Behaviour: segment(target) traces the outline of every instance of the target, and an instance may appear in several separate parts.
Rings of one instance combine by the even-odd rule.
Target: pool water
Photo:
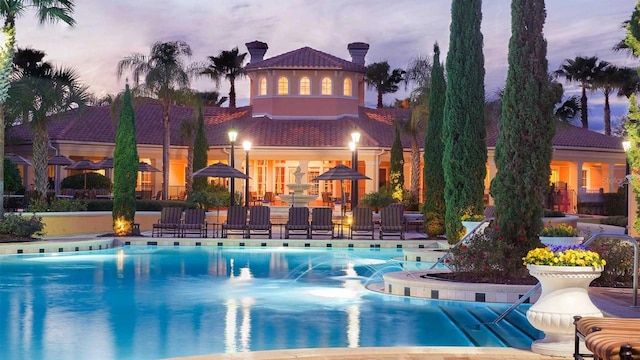
[[[128,247],[75,253],[0,256],[0,359],[153,359],[204,354],[299,348],[394,346],[504,346],[526,348],[543,334],[529,325],[524,314],[529,305],[523,305],[497,325],[490,324],[509,304],[474,303],[407,298],[377,293],[366,289],[365,284],[381,281],[383,272],[402,271],[402,263],[394,260],[402,257],[401,249],[224,248],[207,247]]]

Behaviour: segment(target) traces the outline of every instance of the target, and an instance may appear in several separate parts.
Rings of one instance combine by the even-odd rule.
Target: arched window
[[[345,78],[343,84],[343,95],[346,96],[352,96],[352,83],[350,78]]]
[[[332,82],[330,78],[326,77],[322,79],[321,86],[321,94],[324,95],[332,95]]]
[[[284,77],[280,77],[278,80],[278,95],[288,95],[289,91],[289,88],[288,79]]]
[[[265,77],[261,77],[259,81],[259,95],[263,96],[266,95],[267,95],[267,81]]]
[[[310,95],[311,91],[310,79],[309,78],[305,76],[300,79],[300,85],[299,94],[302,95]]]

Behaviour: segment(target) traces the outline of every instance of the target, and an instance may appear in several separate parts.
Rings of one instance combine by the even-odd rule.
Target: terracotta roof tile
[[[227,131],[234,126],[240,133],[240,142],[246,136],[257,146],[304,147],[318,148],[323,147],[348,147],[349,135],[355,127],[362,133],[360,147],[373,147],[390,148],[393,141],[393,120],[397,117],[409,118],[411,112],[407,109],[373,109],[361,107],[357,118],[345,118],[338,120],[305,119],[301,120],[275,120],[264,117],[252,117],[252,108],[248,106],[234,109],[208,107],[203,110],[208,141],[211,146],[228,146]],[[87,108],[83,111],[70,111],[62,115],[50,117],[48,121],[51,141],[69,141],[111,143],[115,141],[116,123],[111,118],[109,106]],[[620,139],[559,122],[553,146],[561,147],[588,148],[622,150]],[[162,145],[161,107],[157,101],[149,101],[135,106],[137,138],[139,144]],[[171,106],[171,145],[186,145],[179,131],[181,121],[193,118],[193,110],[189,107]],[[7,135],[10,143],[30,143],[32,138],[31,130],[28,125],[20,125],[10,129]],[[493,116],[489,117],[495,119],[487,124],[487,147],[495,147],[498,132],[497,119]],[[402,143],[405,148],[410,148],[410,140],[405,136]],[[424,148],[422,136],[419,140],[419,147]]]
[[[260,69],[283,68],[289,69],[291,68],[338,69],[366,73],[366,67],[308,47],[304,47],[268,59],[248,64],[245,68],[247,71]]]

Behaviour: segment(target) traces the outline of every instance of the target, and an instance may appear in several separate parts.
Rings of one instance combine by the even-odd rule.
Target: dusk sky
[[[124,90],[124,79],[116,78],[116,66],[119,60],[134,52],[148,54],[151,44],[157,41],[185,40],[193,50],[192,62],[204,62],[206,58],[237,46],[242,52],[246,52],[245,43],[258,39],[268,44],[267,58],[306,46],[349,60],[347,43],[359,41],[371,44],[366,58],[367,64],[387,60],[393,68],[406,68],[411,59],[419,54],[432,56],[433,43],[438,42],[442,50],[441,60],[445,62],[449,44],[450,0],[353,0],[349,1],[329,0],[316,1],[296,0],[267,1],[263,0],[223,1],[199,0],[77,0],[74,17],[78,23],[75,27],[59,24],[38,26],[34,13],[27,13],[17,20],[18,46],[44,50],[47,54],[46,59],[55,65],[70,66],[78,70],[82,81],[90,86],[90,91],[99,96]],[[615,53],[610,48],[624,37],[622,23],[630,18],[634,5],[633,0],[546,0],[547,16],[544,30],[548,45],[549,72],[556,70],[565,59],[581,56],[594,56],[621,66],[640,66],[640,61],[623,52]],[[494,97],[497,90],[503,86],[506,78],[508,43],[510,35],[510,0],[484,0],[482,25],[486,74],[485,91],[488,98]],[[589,120],[591,130],[602,131],[602,96],[598,93],[589,94]],[[627,111],[627,99],[615,97],[611,99],[613,109],[612,121],[619,120]],[[238,106],[248,105],[248,79],[240,79],[237,84]],[[209,80],[201,79],[193,82],[192,87],[201,90],[215,90],[215,84]],[[385,105],[406,96],[404,88],[397,93],[384,96]],[[565,95],[579,94],[580,88],[565,83]],[[375,93],[367,91],[366,106],[375,106]],[[218,92],[228,95],[228,83],[222,82]]]

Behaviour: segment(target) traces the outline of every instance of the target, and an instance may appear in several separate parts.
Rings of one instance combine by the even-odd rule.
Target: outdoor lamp
[[[350,148],[352,152],[352,169],[357,172],[358,170],[358,152],[357,148],[361,135],[356,128],[351,134],[352,143],[350,141]],[[358,180],[352,180],[351,203],[351,208],[354,209],[358,204]]]
[[[229,130],[228,134],[231,146],[230,159],[230,166],[235,169],[234,148],[235,142],[238,135],[238,131],[233,127]],[[235,205],[235,179],[230,177],[230,206]]]
[[[248,209],[249,207],[249,152],[251,149],[252,144],[250,141],[246,140],[242,144],[245,151],[246,156],[245,163],[245,173],[247,177],[247,179],[245,179],[245,205]]]

